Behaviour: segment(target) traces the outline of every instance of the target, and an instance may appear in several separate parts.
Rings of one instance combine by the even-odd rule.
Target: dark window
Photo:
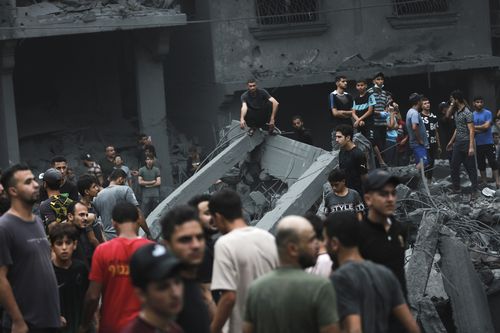
[[[318,0],[255,0],[258,19],[258,23],[262,25],[271,25],[282,24],[299,23],[314,22],[319,20],[318,10],[319,8]]]
[[[449,7],[449,0],[422,0],[418,1],[412,0],[394,0],[394,7],[395,15],[399,16],[410,15],[415,15],[433,13],[440,13],[448,11]]]

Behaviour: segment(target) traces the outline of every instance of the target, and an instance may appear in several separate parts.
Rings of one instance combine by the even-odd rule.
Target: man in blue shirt
[[[496,162],[496,154],[492,132],[492,124],[493,120],[492,113],[488,110],[484,108],[484,101],[482,97],[478,96],[473,99],[474,110],[473,114],[474,120],[474,128],[476,144],[477,158],[477,163],[481,178],[482,183],[486,184],[486,159],[493,173],[497,188],[500,188],[500,183],[497,163]]]
[[[406,117],[406,124],[409,137],[410,148],[413,150],[415,158],[415,163],[417,164],[417,168],[421,168],[421,163],[425,168],[428,164],[427,149],[429,145],[426,133],[425,125],[419,112],[422,106],[422,96],[417,93],[412,93],[409,98],[412,108],[408,110]]]

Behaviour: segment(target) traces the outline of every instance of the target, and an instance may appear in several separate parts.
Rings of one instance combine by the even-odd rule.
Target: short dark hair
[[[355,247],[359,245],[360,241],[360,223],[356,217],[356,213],[351,211],[341,211],[339,212],[335,212],[327,217],[325,221],[324,227],[326,228],[326,233],[329,238],[336,237],[339,241],[344,247]]]
[[[30,170],[29,166],[25,164],[15,164],[5,170],[2,174],[1,179],[0,181],[3,187],[7,194],[8,195],[9,195],[8,188],[12,187],[16,185],[15,180],[15,174],[19,171],[25,171]]]
[[[114,181],[121,177],[122,178],[127,178],[127,174],[124,170],[120,169],[114,169],[111,173],[109,177],[110,181]]]
[[[154,146],[150,144],[148,144],[144,146],[144,150],[149,150],[150,154],[152,154],[155,158],[156,156],[156,151]]]
[[[66,237],[72,241],[74,241],[73,242],[78,240],[78,234],[77,230],[75,226],[69,223],[57,223],[50,228],[49,229],[49,238],[52,245],[53,245],[56,241],[64,239],[64,237]]]
[[[85,191],[91,188],[93,184],[99,184],[99,183],[96,177],[92,175],[84,174],[78,178],[77,185],[78,191],[82,197],[85,196]]]
[[[189,200],[187,204],[192,207],[196,209],[198,209],[198,207],[199,203],[207,201],[209,202],[211,198],[211,195],[209,194],[201,194],[193,197]]]
[[[330,183],[342,181],[345,181],[347,177],[344,169],[336,168],[329,173],[328,178],[328,182]]]
[[[140,133],[139,135],[138,133],[138,139],[140,140],[146,137],[147,139],[148,135],[144,133]]]
[[[247,84],[250,83],[256,83],[256,79],[252,77],[253,78],[248,78],[247,80]]]
[[[450,94],[450,96],[462,103],[466,103],[464,95],[462,91],[457,89],[457,90],[452,91]]]
[[[56,164],[54,163],[63,162],[67,163],[67,159],[63,156],[59,155],[55,156],[51,159],[51,165],[55,165]]]
[[[335,77],[335,83],[337,83],[343,79],[347,79],[348,78],[344,75],[339,75]]]
[[[123,160],[122,156],[119,154],[115,154],[114,158],[112,159],[114,160],[118,157],[119,157]]]
[[[165,216],[161,218],[160,222],[161,228],[161,232],[163,239],[169,241],[174,233],[176,227],[193,220],[199,222],[198,214],[198,210],[188,205],[180,205],[172,208]]]
[[[303,121],[303,120],[302,116],[298,115],[294,115],[292,118],[292,122],[293,121],[297,119],[301,120],[299,121]]]
[[[422,95],[421,100],[422,102],[427,101],[429,101],[429,98],[425,96]]]
[[[229,189],[223,189],[213,194],[209,202],[209,209],[212,215],[216,215],[214,214],[217,213],[221,214],[224,218],[230,221],[240,218],[242,218],[242,203],[240,197],[236,191]]]
[[[481,96],[474,96],[473,100],[474,102],[478,100],[483,100],[485,99]]]
[[[321,241],[324,239],[323,235],[324,221],[317,215],[310,212],[304,215],[304,217],[310,222],[313,227],[314,230],[317,238]]]
[[[335,130],[337,132],[341,132],[343,136],[347,137],[348,135],[351,139],[352,141],[353,137],[353,127],[349,125],[345,124],[340,124],[342,125],[338,125]]]
[[[138,209],[134,204],[124,201],[119,201],[114,207],[112,211],[112,220],[119,224],[123,223],[132,222],[137,222],[139,218],[139,214]]]
[[[356,81],[356,83],[366,83],[364,84],[368,85],[368,80],[363,78],[358,78]]]
[[[75,209],[77,204],[83,205],[83,206],[87,207],[83,202],[79,201],[73,201],[68,205],[67,210],[67,214],[71,214],[74,215],[75,213]]]

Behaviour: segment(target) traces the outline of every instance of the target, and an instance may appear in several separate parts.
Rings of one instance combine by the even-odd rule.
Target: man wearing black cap
[[[54,168],[49,168],[43,175],[43,186],[49,198],[41,202],[40,207],[40,216],[47,228],[52,223],[56,222],[59,223],[67,219],[67,209],[73,200],[69,198],[68,193],[61,193],[60,190],[63,179],[62,173]]]
[[[373,80],[373,86],[368,91],[375,101],[373,116],[374,125],[373,130],[373,134],[374,148],[376,155],[381,156],[380,154],[384,149],[386,143],[387,129],[387,118],[384,114],[389,102],[389,96],[383,88],[384,86],[385,77],[383,73],[379,72],[374,75]],[[385,163],[381,157],[378,161],[381,166],[385,165]]]
[[[417,93],[412,93],[409,97],[409,101],[413,107],[408,110],[406,117],[406,123],[410,146],[413,151],[417,168],[422,167],[427,167],[429,163],[427,153],[427,149],[429,146],[425,125],[422,117],[419,112],[422,107],[422,98],[424,97]]]
[[[121,332],[124,333],[152,333],[159,332],[182,333],[181,327],[176,324],[174,319],[177,314],[179,314],[183,306],[183,283],[179,276],[180,261],[162,245],[156,244],[149,244],[137,250],[133,255],[130,262],[130,275],[133,286],[142,303],[142,309],[138,316]]]
[[[405,241],[402,228],[399,222],[395,220],[393,216],[396,206],[396,191],[395,187],[399,184],[399,179],[386,171],[379,169],[375,169],[368,173],[364,183],[365,195],[364,193],[365,202],[368,208],[368,213],[361,223],[361,231],[360,252],[364,258],[383,265],[391,269],[398,279],[405,294],[406,294],[406,283],[404,269]]]

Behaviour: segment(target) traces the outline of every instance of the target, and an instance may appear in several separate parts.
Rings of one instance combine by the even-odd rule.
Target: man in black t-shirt
[[[304,123],[302,117],[298,115],[296,115],[292,117],[293,134],[292,138],[297,141],[311,145],[313,144],[312,136],[309,130],[304,127]]]
[[[440,145],[438,126],[439,128],[438,120],[437,116],[431,112],[431,105],[429,99],[426,97],[422,97],[422,110],[421,115],[424,123],[429,144],[429,148],[427,150],[429,164],[425,170],[425,174],[428,181],[430,183],[432,179],[434,164],[435,159],[440,155],[441,151],[441,143]]]
[[[353,128],[349,125],[341,125],[336,128],[335,135],[336,142],[340,146],[339,161],[339,168],[347,171],[346,186],[355,190],[361,195],[364,193],[362,187],[362,178],[367,172],[367,165],[366,158],[363,152],[358,148],[355,145],[352,141],[353,133]]]
[[[60,187],[60,193],[67,193],[70,199],[74,201],[78,201],[79,197],[77,188],[75,184],[71,182],[68,178],[68,164],[66,158],[62,156],[55,156],[51,161],[51,167],[57,170],[62,173],[63,178],[62,183]],[[44,187],[40,187],[40,202],[48,199],[49,195]]]
[[[88,277],[88,270],[84,263],[77,259],[73,259],[72,255],[77,247],[78,236],[76,228],[72,224],[65,223],[54,226],[50,231],[49,236],[53,254],[52,261],[58,284],[59,290],[59,296],[61,307],[61,315],[65,318],[66,324],[62,332],[67,333],[73,333],[78,332],[78,328],[81,322],[83,310],[83,301],[89,284]]]
[[[338,76],[335,78],[336,90],[330,93],[329,98],[330,109],[333,121],[332,142],[332,149],[338,149],[335,138],[335,131],[336,127],[343,124],[352,126],[353,100],[352,96],[351,96],[345,91],[347,87],[347,78],[344,76]]]
[[[271,96],[266,90],[257,88],[257,84],[254,78],[247,81],[248,92],[247,91],[241,95],[241,102],[242,104],[240,118],[240,128],[243,129],[249,126],[249,135],[253,134],[255,130],[264,126],[268,123],[269,127],[269,132],[272,133],[275,127],[275,120],[279,104],[276,99]]]
[[[206,333],[210,332],[210,320],[215,312],[215,306],[210,291],[205,288],[197,280],[197,272],[203,261],[205,246],[205,238],[202,226],[199,220],[198,211],[191,206],[181,205],[173,208],[161,219],[162,235],[165,244],[168,248],[182,263],[182,267],[180,274],[184,284],[184,307],[177,317],[177,323],[181,326],[185,333]]]

